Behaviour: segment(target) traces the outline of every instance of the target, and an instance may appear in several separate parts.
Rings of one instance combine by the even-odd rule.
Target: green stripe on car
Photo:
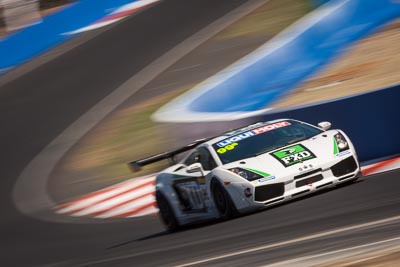
[[[249,168],[243,168],[249,171],[253,172],[262,176],[265,177],[271,176],[270,174],[257,170]]]

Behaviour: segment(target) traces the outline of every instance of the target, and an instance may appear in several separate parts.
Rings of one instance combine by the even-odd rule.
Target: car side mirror
[[[324,121],[326,122],[322,122],[318,123],[318,127],[324,130],[329,130],[331,127],[332,126],[330,122]]]
[[[199,162],[195,163],[194,163],[190,165],[186,168],[186,171],[189,173],[202,172],[203,174],[203,169],[201,163],[197,163]]]

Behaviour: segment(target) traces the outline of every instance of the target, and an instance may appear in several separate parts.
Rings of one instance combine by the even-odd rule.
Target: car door
[[[209,199],[206,187],[205,177],[211,170],[217,166],[214,160],[206,147],[199,147],[189,155],[183,163],[186,167],[179,170],[175,175],[173,182],[173,187],[176,192],[181,205],[181,210],[186,213],[199,212],[207,212],[207,202]],[[203,171],[191,173],[186,170],[185,168],[195,163],[202,163]]]

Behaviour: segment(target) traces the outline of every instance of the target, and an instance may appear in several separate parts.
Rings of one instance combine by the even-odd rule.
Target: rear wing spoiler
[[[203,143],[211,139],[212,138],[202,138],[204,139],[199,139],[191,143],[179,148],[174,150],[161,153],[154,155],[141,159],[133,161],[128,163],[128,165],[132,172],[136,172],[140,170],[143,166],[147,165],[166,159],[172,159],[172,162],[174,162],[174,156],[181,153],[188,151],[194,148],[198,145]]]

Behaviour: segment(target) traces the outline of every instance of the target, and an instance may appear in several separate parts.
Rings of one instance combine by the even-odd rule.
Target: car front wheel
[[[174,212],[165,196],[160,191],[156,191],[156,199],[159,210],[159,215],[161,220],[165,226],[167,230],[171,232],[175,231],[179,229],[179,224],[175,216]]]
[[[217,179],[213,179],[212,183],[211,184],[211,189],[215,205],[219,213],[221,218],[225,219],[229,219],[234,217],[237,216],[237,211],[228,193]]]

